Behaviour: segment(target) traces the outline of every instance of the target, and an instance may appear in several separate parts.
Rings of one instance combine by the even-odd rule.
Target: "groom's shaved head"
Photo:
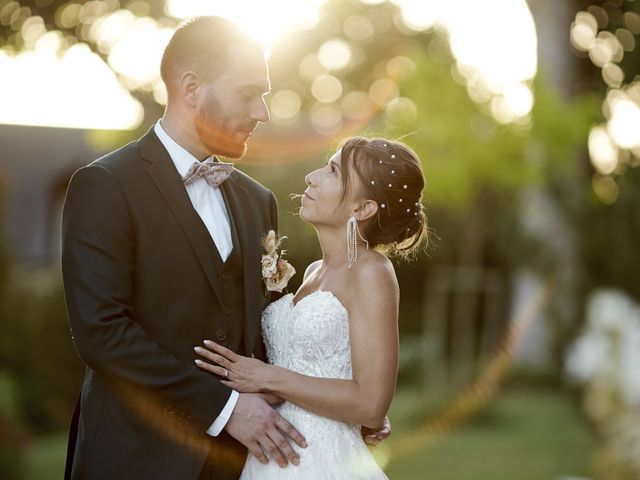
[[[175,32],[164,51],[161,62],[160,70],[162,79],[170,96],[182,74],[187,71],[194,71],[208,79],[214,78],[219,74],[223,73],[230,59],[230,47],[238,45],[253,47],[262,51],[261,45],[245,33],[234,23],[224,18],[213,16],[202,16],[193,19],[180,26]]]

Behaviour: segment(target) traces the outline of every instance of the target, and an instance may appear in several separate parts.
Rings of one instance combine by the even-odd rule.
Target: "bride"
[[[421,203],[424,179],[418,157],[405,145],[390,140],[355,137],[347,140],[323,168],[311,172],[305,179],[307,186],[301,201],[300,217],[316,229],[323,257],[306,268],[302,284],[295,295],[290,293],[269,305],[262,314],[262,328],[269,364],[239,355],[209,340],[205,341],[206,350],[197,349],[208,362],[197,360],[198,367],[227,378],[223,383],[240,392],[272,394],[284,399],[277,411],[299,429],[308,442],[307,449],[292,445],[300,458],[299,465],[283,469],[274,462],[264,463],[250,453],[244,467],[241,479],[387,479],[375,462],[362,439],[360,428],[380,429],[391,402],[396,382],[398,362],[398,319],[399,286],[388,254],[406,256],[416,250],[427,236],[426,218]]]

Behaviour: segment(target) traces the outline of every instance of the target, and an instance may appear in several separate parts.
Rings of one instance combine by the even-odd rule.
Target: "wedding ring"
[[[225,379],[228,379],[228,369],[225,369],[224,371],[224,375]]]

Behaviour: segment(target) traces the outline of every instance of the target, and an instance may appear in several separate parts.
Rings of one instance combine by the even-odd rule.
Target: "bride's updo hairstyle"
[[[426,243],[428,235],[427,219],[422,203],[422,193],[425,185],[425,181],[420,161],[416,154],[407,146],[402,143],[381,138],[350,137],[341,146],[342,192],[341,201],[345,200],[352,188],[350,184],[350,172],[354,172],[362,184],[364,198],[375,201],[378,206],[378,213],[366,225],[362,233],[372,247],[386,255],[408,257],[415,253],[422,243]]]

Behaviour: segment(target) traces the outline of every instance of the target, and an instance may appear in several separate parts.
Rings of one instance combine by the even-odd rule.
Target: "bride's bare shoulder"
[[[394,296],[398,295],[398,282],[392,262],[386,256],[374,251],[366,255],[362,255],[352,268],[352,284],[355,289],[361,292],[365,291],[370,295],[378,293],[390,294]]]
[[[377,325],[376,330],[384,335],[390,335],[390,328],[394,328],[397,324],[400,294],[398,283],[393,265],[390,260],[375,251],[376,255],[362,255],[349,271],[349,277],[344,297],[348,303],[349,319],[354,332],[361,327],[372,329]]]

